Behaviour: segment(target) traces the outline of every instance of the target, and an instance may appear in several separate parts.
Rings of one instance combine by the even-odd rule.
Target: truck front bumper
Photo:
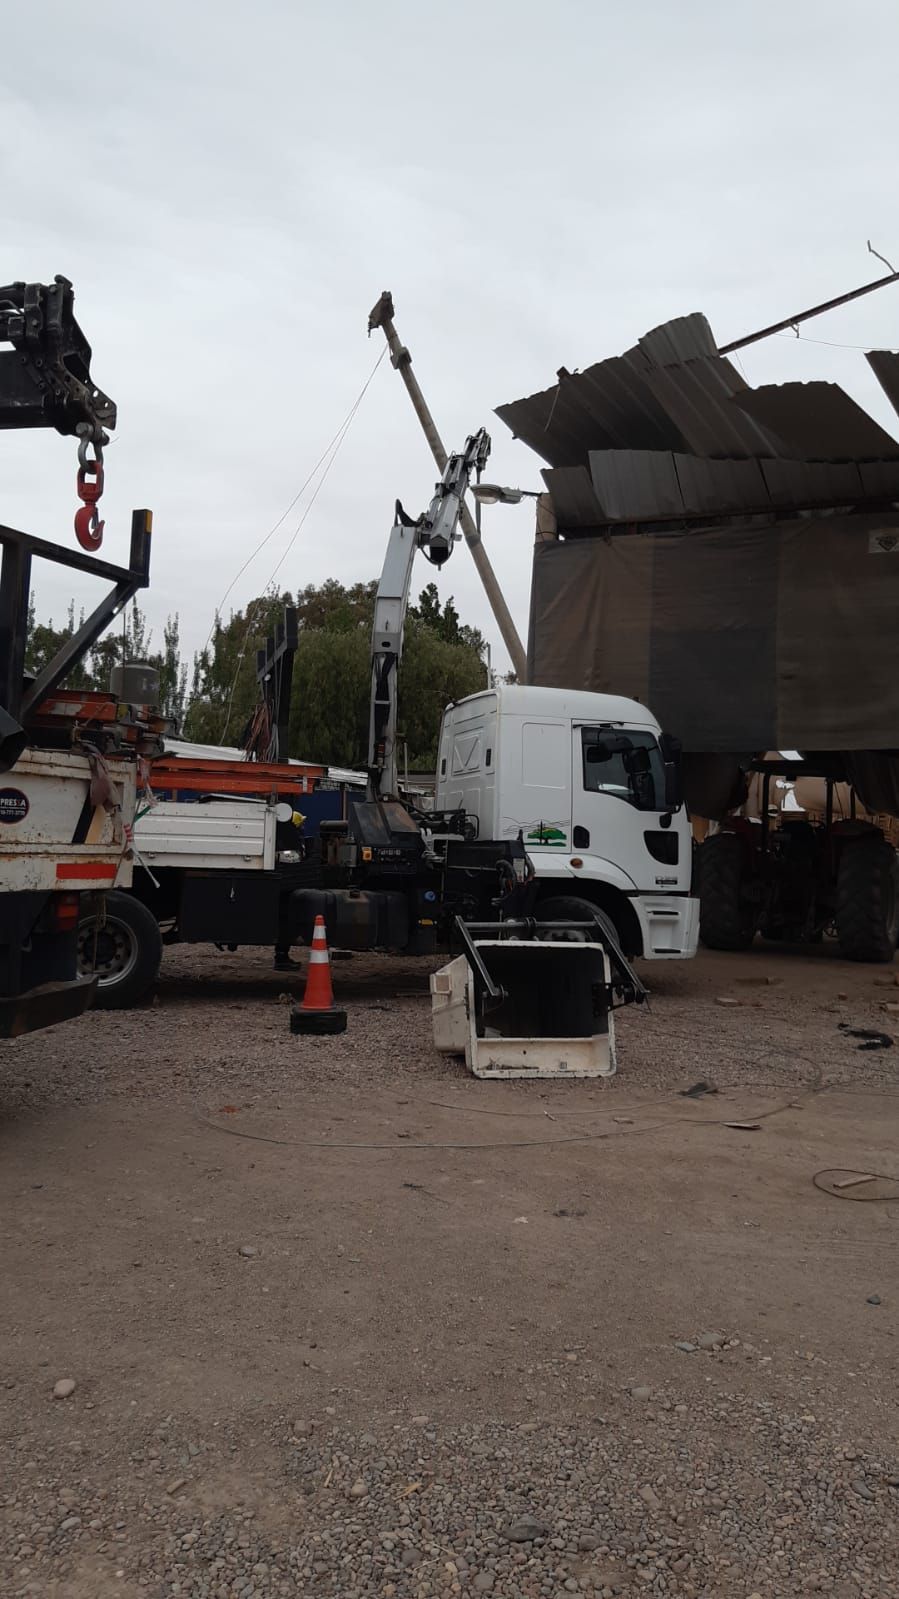
[[[13,1038],[66,1020],[82,1014],[93,1002],[97,987],[97,979],[91,979],[45,984],[18,995],[0,997],[0,1038]]]
[[[699,900],[691,896],[682,895],[634,896],[631,901],[640,922],[643,941],[643,954],[645,959],[676,959],[691,958],[696,954],[699,931]]]

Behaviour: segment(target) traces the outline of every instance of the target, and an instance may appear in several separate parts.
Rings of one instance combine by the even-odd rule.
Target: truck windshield
[[[633,730],[622,731],[599,728],[582,728],[582,754],[584,791],[606,793],[626,801],[642,811],[657,811],[665,808],[665,772],[661,752],[657,740],[651,733]]]

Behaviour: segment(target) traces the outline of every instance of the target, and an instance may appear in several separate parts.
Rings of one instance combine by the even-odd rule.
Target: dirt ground
[[[2,1594],[68,1599],[114,1596],[381,1595],[631,1593],[744,1596],[896,1594],[899,1155],[896,1085],[899,1049],[863,1049],[840,1025],[899,1032],[899,991],[891,969],[849,966],[827,945],[803,954],[774,947],[646,968],[652,1012],[619,1015],[619,1075],[608,1083],[480,1083],[432,1050],[426,966],[359,957],[333,968],[349,1031],[332,1040],[291,1037],[285,989],[266,952],[169,951],[155,1002],[129,1014],[95,1014],[2,1047],[0,1081],[4,1239],[0,1334]],[[506,1524],[525,1513],[545,1527],[526,1541]],[[892,1176],[843,1188],[851,1173]],[[54,1399],[54,1383],[69,1378],[75,1392]],[[717,1092],[683,1097],[700,1080]]]

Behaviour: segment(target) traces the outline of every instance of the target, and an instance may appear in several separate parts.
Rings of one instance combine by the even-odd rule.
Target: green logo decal
[[[543,847],[551,847],[563,849],[567,849],[567,831],[555,823],[541,821],[533,825],[525,835],[525,843]]]

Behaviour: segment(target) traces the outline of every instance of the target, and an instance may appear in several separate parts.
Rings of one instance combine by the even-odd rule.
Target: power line
[[[386,345],[378,358],[352,406],[304,485],[304,489],[324,462],[324,468],[308,503],[281,556],[275,566],[263,592],[263,599],[273,587],[277,574],[294,545],[321,491],[364,398],[387,351]],[[253,627],[252,609],[250,607],[247,623],[230,689],[225,721],[220,737],[223,743],[229,727],[237,681],[245,656],[247,643]],[[297,494],[291,504],[296,504]]]
[[[899,353],[897,349],[869,344],[865,345],[851,344],[817,339],[795,332],[775,335],[793,342],[800,341],[836,348],[865,352],[883,350],[887,353]]]
[[[335,434],[282,514],[251,552],[225,591],[215,611],[216,618],[220,615],[226,601],[237,583],[256,557],[282,525],[317,474],[330,452],[355,416],[360,404],[380,365],[385,352],[383,350],[352,406]],[[204,649],[208,648],[216,627],[214,619]]]

